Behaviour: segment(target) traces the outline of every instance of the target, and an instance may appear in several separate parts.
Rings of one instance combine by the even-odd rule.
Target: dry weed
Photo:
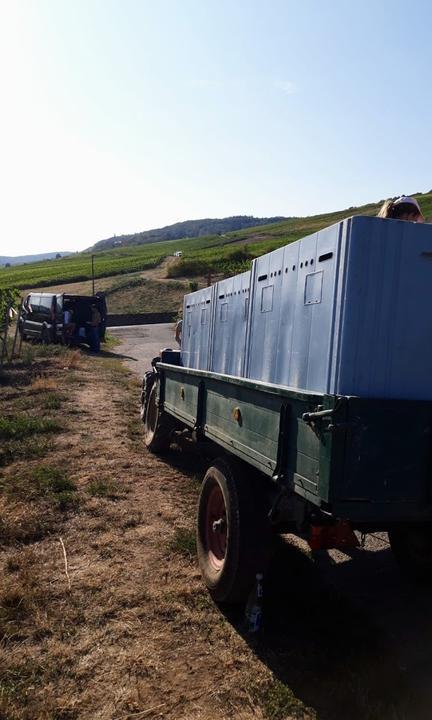
[[[68,349],[60,356],[55,361],[57,366],[64,370],[74,370],[81,369],[84,364],[84,359],[82,354],[79,349]]]
[[[20,543],[25,545],[39,541],[52,531],[55,524],[55,514],[53,508],[49,507],[48,503],[35,505],[26,502],[6,503],[4,499],[0,499],[0,545],[10,546]]]
[[[32,381],[30,389],[34,392],[49,392],[57,390],[58,384],[54,378],[50,377],[37,377]]]

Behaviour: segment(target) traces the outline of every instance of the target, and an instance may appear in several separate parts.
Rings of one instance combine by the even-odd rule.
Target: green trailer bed
[[[172,432],[189,432],[197,443],[212,444],[230,467],[227,473],[235,476],[234,485],[241,485],[241,492],[266,508],[265,518],[261,517],[260,526],[269,519],[274,528],[285,527],[301,533],[309,532],[314,525],[333,525],[341,521],[358,530],[389,530],[396,539],[394,544],[406,551],[407,541],[400,538],[422,530],[422,569],[425,567],[423,545],[432,551],[431,526],[432,521],[431,482],[431,454],[432,402],[378,399],[325,395],[179,366],[179,353],[164,353],[163,362],[156,362],[143,390],[143,417],[146,427],[146,442],[151,450],[159,451],[168,447]],[[214,501],[216,513],[223,526],[228,521],[227,497]],[[210,482],[224,493],[223,483],[216,474]],[[216,599],[232,599],[232,595],[224,590]],[[207,527],[205,545],[213,541]],[[202,510],[208,521],[208,506]],[[208,558],[209,548],[200,551]],[[228,538],[226,532],[224,538],[226,553]],[[408,565],[413,566],[415,561],[410,557]]]

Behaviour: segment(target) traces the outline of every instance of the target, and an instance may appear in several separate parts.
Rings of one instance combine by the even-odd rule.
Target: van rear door
[[[38,337],[40,334],[40,324],[38,319],[39,315],[40,298],[39,294],[32,293],[26,297],[24,303],[22,317],[23,318],[22,331],[24,336],[31,337]]]
[[[38,315],[38,319],[41,326],[45,324],[47,327],[51,328],[55,322],[55,296],[51,294],[41,294]]]

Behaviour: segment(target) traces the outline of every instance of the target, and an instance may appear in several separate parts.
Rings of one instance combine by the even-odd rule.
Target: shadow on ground
[[[430,717],[432,656],[431,631],[432,593],[428,590],[406,586],[400,577],[389,550],[359,551],[345,562],[333,564],[324,556],[313,559],[283,538],[279,538],[273,560],[266,576],[262,631],[258,637],[243,635],[258,656],[273,672],[305,705],[314,709],[321,720],[425,720]],[[243,620],[238,614],[227,614],[228,619],[242,635]]]
[[[337,562],[324,552],[312,556],[290,542],[290,536],[280,536],[276,539],[274,554],[264,580],[263,628],[258,635],[247,635],[244,630],[243,608],[220,608],[226,618],[250,645],[256,654],[272,671],[277,679],[322,720],[430,720],[432,700],[432,590],[408,584],[401,576],[386,542],[376,542],[372,549],[358,549],[345,556],[340,553]],[[168,463],[198,481],[210,463],[197,456],[181,452],[171,452],[167,458]],[[276,709],[272,720],[303,716],[278,714]]]
[[[99,357],[106,358],[110,358],[118,360],[120,359],[128,360],[137,361],[137,358],[123,354],[119,352],[113,352],[106,350],[101,349],[100,352],[95,354],[91,350],[85,349],[81,347],[80,349],[89,355],[95,355]]]

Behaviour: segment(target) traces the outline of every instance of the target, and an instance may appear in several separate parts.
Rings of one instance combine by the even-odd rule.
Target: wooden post
[[[9,324],[9,317],[10,305],[6,309],[4,319],[4,324],[0,328],[0,339],[2,347],[1,346],[0,365],[1,367],[4,363],[4,359],[8,360],[7,353],[7,340]]]
[[[24,300],[25,299],[21,298],[20,309],[16,321],[16,325],[13,343],[10,360],[12,360],[16,357],[20,357],[21,352],[22,340],[22,336],[19,332],[19,320],[22,315]],[[19,340],[18,349],[16,353],[16,349],[18,334],[19,336]]]
[[[94,297],[95,293],[95,286],[94,267],[94,256],[93,253],[91,257],[92,269],[92,294]]]

